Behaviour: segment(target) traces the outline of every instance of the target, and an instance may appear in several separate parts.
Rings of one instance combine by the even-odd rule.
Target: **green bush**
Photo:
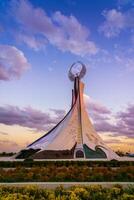
[[[71,165],[67,167],[65,166],[55,166],[55,164],[43,167],[33,167],[29,168],[21,167],[5,169],[0,168],[0,182],[27,182],[31,181],[36,182],[58,182],[63,181],[68,182],[66,181],[86,182],[95,181],[93,182],[100,181],[100,182],[107,181],[113,181],[130,182],[134,182],[134,166],[122,167],[115,168],[105,167],[97,167],[79,166]]]
[[[90,167],[119,167],[134,166],[134,162],[132,161],[114,161],[116,160],[108,161],[68,161],[70,160],[62,161],[34,161],[31,159],[27,159],[23,161],[15,160],[17,161],[0,161],[0,165],[1,169],[2,167],[6,168],[13,167],[21,167],[19,166],[28,167],[39,167],[37,166],[44,167],[52,166],[61,167],[66,167],[73,166],[77,167],[77,166],[81,167],[85,166]]]

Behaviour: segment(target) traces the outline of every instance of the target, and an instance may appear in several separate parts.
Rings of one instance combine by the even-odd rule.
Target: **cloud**
[[[125,57],[125,53],[123,56],[124,51],[122,54],[123,55],[115,55],[115,57],[114,57],[116,62],[119,64],[121,65],[119,66],[124,66],[124,67],[127,73],[128,72],[133,72],[134,70],[134,60],[133,56],[128,56],[130,57],[126,56]]]
[[[115,144],[113,143],[119,144],[123,143],[121,140],[117,139],[109,138],[111,139],[107,139],[104,141],[108,144]],[[125,143],[124,142],[124,144],[125,144]],[[128,143],[127,142],[127,144],[128,144]]]
[[[18,78],[20,78],[23,73],[28,69],[30,65],[23,53],[23,52],[16,48],[17,47],[6,45],[0,45],[0,80],[7,81]]]
[[[131,104],[126,108],[127,109],[116,114],[118,115],[115,117],[119,120],[118,125],[117,123],[119,129],[120,129],[121,132],[128,136],[134,137],[134,104]]]
[[[84,99],[87,110],[89,113],[89,114],[91,117],[94,123],[96,122],[100,122],[101,120],[101,122],[105,120],[109,120],[110,118],[111,113],[110,109],[109,109],[105,106],[99,102],[98,102],[94,100],[90,97],[89,96],[84,94]]]
[[[20,43],[24,43],[28,46],[36,51],[37,51],[44,48],[46,46],[47,42],[48,41],[44,38],[38,37],[36,37],[32,35],[25,34],[22,32],[23,33],[19,32],[20,33],[16,32],[15,36],[16,40]]]
[[[35,131],[47,131],[59,122],[64,117],[66,113],[65,110],[57,109],[50,109],[49,112],[43,112],[39,110],[34,109],[30,107],[24,108],[22,109],[16,106],[8,106],[10,105],[1,107],[0,108],[0,122],[1,124],[10,125],[17,125],[25,127],[27,127],[34,130]],[[96,121],[102,121],[102,118],[106,119],[106,117],[110,112],[107,108],[98,103],[94,102],[93,103],[93,99],[92,102],[90,105],[90,110],[92,114],[91,115],[95,122]],[[85,97],[88,99],[88,96]]]
[[[94,124],[97,131],[102,132],[111,132],[115,135],[113,136],[125,136],[130,138],[134,138],[134,105],[132,104],[130,105],[128,105],[126,109],[123,111],[116,113],[114,117],[115,123],[111,123],[110,121],[106,120],[95,121],[95,124]]]
[[[34,109],[30,107],[24,108],[22,109],[16,106],[11,106],[7,105],[9,106],[0,107],[0,123],[7,125],[17,125],[30,128],[31,129],[35,131],[47,131],[50,129],[60,121],[64,117],[66,113],[65,110],[57,109],[49,109],[49,112],[43,112],[39,110]],[[92,118],[94,123],[103,123],[107,120],[109,120],[110,115],[111,111],[101,104],[93,100],[89,97],[86,95],[84,95],[84,97],[87,109],[89,111],[90,115]],[[98,130],[101,131],[101,129]]]
[[[127,28],[127,31],[132,35],[131,37],[133,41],[133,37],[134,21],[134,9],[128,9],[127,11],[123,11],[115,9],[110,9],[112,10],[104,10],[102,14],[106,20],[100,25],[99,30],[101,32],[108,38],[110,38],[118,36],[121,32],[121,31],[125,31]]]
[[[110,9],[112,10],[107,10],[103,11],[102,15],[104,16],[105,20],[101,26],[99,27],[99,31],[104,33],[103,34],[108,38],[109,38],[113,37],[118,36],[122,29],[123,30],[126,26],[126,17],[122,12],[115,9]]]
[[[58,115],[62,116],[65,116],[66,112],[65,114],[65,110],[54,109],[50,109],[50,111],[54,112],[55,115],[60,116]]]
[[[58,122],[59,121],[62,119],[63,119],[63,118],[66,114],[65,110],[60,109],[62,110],[58,109],[50,109],[50,111],[52,111],[56,117]]]
[[[59,110],[56,111],[55,116],[53,116],[49,113],[44,113],[38,110],[34,109],[30,107],[22,109],[18,108],[20,107],[10,106],[6,106],[4,107],[0,107],[0,122],[1,124],[10,125],[17,125],[30,128],[32,129],[36,129],[38,131],[46,131],[51,127],[58,123],[60,118],[63,116],[63,112]],[[61,113],[61,117],[60,116]]]
[[[46,47],[46,41],[50,44],[56,47],[60,50],[64,52],[70,52],[77,55],[83,56],[87,54],[96,54],[98,50],[94,42],[89,39],[89,30],[78,21],[73,15],[67,16],[63,15],[60,11],[57,11],[52,14],[52,16],[48,16],[46,12],[42,9],[40,8],[36,8],[28,1],[23,0],[19,1],[12,1],[12,8],[13,16],[15,16],[16,20],[19,24],[20,28],[23,32],[23,38],[21,35],[20,40],[21,40],[34,49],[36,49],[36,45],[37,45],[39,49],[38,41],[38,37],[39,35],[45,38],[43,43]],[[29,37],[26,37],[28,33]],[[29,38],[32,37],[32,39]]]
[[[3,135],[8,135],[8,133],[1,131],[0,130],[0,134]]]
[[[16,142],[8,140],[0,140],[0,146],[1,152],[8,152],[6,151],[11,152],[17,152],[20,147],[19,146]]]
[[[124,136],[132,138],[134,137],[134,104],[128,105],[126,109],[124,111],[114,114],[106,107],[99,102],[95,101],[88,96],[86,95],[84,95],[85,104],[94,124],[95,128],[97,132],[110,132],[115,136]]]
[[[95,112],[101,114],[110,114],[111,112],[107,107],[98,102],[94,100],[90,97],[88,95],[84,94],[84,100],[87,108],[90,109],[91,112]]]
[[[18,125],[23,127],[27,127],[34,131],[39,132],[45,131],[45,132],[49,130],[53,127],[65,116],[65,112],[64,110],[56,109],[52,109],[51,108],[49,112],[43,112],[29,107],[22,109],[18,107],[12,106],[3,106],[5,107],[0,107],[0,122],[1,124],[10,125]],[[99,103],[98,104],[92,100],[93,103],[90,104],[90,112],[88,106],[87,108],[90,114],[89,114],[92,119],[94,125],[97,132],[110,132],[115,137],[121,136],[125,136],[129,138],[133,138],[134,136],[134,106],[133,104],[129,105],[128,106],[125,110],[117,113],[113,115],[110,110],[103,106]]]
[[[112,132],[112,133],[114,132],[121,131],[117,129],[116,125],[112,124],[108,121],[104,120],[101,120],[94,123],[94,124],[96,131],[101,132]]]

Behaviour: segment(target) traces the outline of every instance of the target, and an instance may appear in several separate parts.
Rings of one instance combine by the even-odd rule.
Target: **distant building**
[[[127,153],[126,156],[130,157],[134,157],[134,153]]]

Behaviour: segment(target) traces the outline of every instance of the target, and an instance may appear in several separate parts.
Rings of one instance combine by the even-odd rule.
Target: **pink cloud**
[[[6,106],[4,107],[0,107],[0,122],[1,124],[10,125],[17,125],[30,128],[42,131],[42,130],[46,131],[51,127],[58,123],[59,121],[63,116],[63,111],[61,110],[52,111],[55,112],[55,116],[51,115],[51,114],[46,112],[46,113],[40,111],[32,108],[30,107],[22,109],[16,106]]]
[[[96,54],[98,50],[94,42],[89,39],[89,30],[78,21],[78,19],[72,15],[68,16],[63,15],[62,13],[58,11],[53,13],[52,16],[48,16],[46,12],[42,9],[40,8],[36,8],[28,1],[22,0],[20,1],[12,1],[12,5],[14,16],[15,14],[16,19],[21,27],[21,30],[23,30],[23,37],[19,38],[29,46],[35,49],[35,44],[37,43],[38,45],[38,40],[37,35],[40,35],[45,38],[44,43],[42,44],[46,45],[46,40],[50,44],[56,47],[62,51],[65,52],[67,51],[77,55],[83,56],[87,54],[87,55],[92,54]],[[30,39],[31,38],[26,36],[28,35],[34,38],[31,45]],[[33,47],[33,43],[34,41],[34,45]]]
[[[64,110],[56,109],[50,109],[49,112],[43,112],[39,110],[34,109],[30,107],[24,108],[23,109],[16,106],[6,106],[2,107],[1,105],[0,110],[0,122],[1,124],[10,125],[17,125],[30,128],[31,129],[35,131],[47,131],[54,126],[64,117],[66,113]],[[87,109],[92,120],[94,124],[96,131],[101,132],[110,132],[115,136],[125,136],[130,138],[134,137],[134,105],[132,104],[127,106],[126,110],[117,113],[113,115],[113,113],[106,107],[99,103],[93,100],[91,102],[89,97],[90,102],[86,103]]]
[[[16,78],[20,78],[23,73],[30,67],[30,65],[23,53],[23,52],[16,48],[17,47],[6,45],[0,45],[0,80],[4,80],[6,81],[11,80]]]
[[[88,95],[84,94],[84,99],[87,109],[89,109],[90,113],[91,112],[102,114],[110,114],[111,112],[108,108],[99,102],[98,102],[94,100],[90,97]]]

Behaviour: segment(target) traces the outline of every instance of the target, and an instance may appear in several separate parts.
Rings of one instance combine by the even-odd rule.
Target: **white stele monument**
[[[70,80],[74,82],[74,88],[72,91],[72,105],[69,111],[66,115],[54,128],[37,140],[28,146],[28,147],[17,154],[16,158],[23,158],[44,159],[101,159],[105,159],[110,160],[114,159],[118,160],[119,156],[108,147],[103,141],[97,133],[94,128],[90,120],[84,105],[83,97],[84,83],[80,81],[86,73],[86,68],[84,64],[78,61],[72,65],[69,71],[68,75]]]

